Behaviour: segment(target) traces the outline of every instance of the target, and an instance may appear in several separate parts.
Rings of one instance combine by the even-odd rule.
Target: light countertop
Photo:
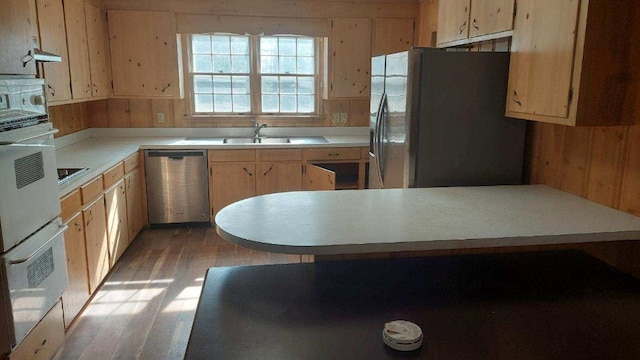
[[[515,186],[455,187],[440,188],[327,191],[278,193],[254,197],[234,203],[222,209],[215,218],[218,233],[225,239],[241,246],[263,251],[294,254],[313,254],[318,255],[451,249],[577,243],[640,239],[640,218],[549,187],[538,185]]]
[[[331,129],[313,128],[296,129],[292,128],[278,129],[274,128],[269,131],[264,131],[263,135],[270,136],[317,136],[323,136],[328,142],[324,144],[224,144],[220,141],[194,140],[187,139],[193,137],[204,138],[208,137],[243,136],[248,129],[91,129],[56,140],[56,159],[58,168],[90,168],[85,173],[59,186],[59,194],[61,198],[91,179],[101,174],[128,156],[142,149],[260,149],[326,147],[360,147],[369,145],[368,129],[358,128]]]

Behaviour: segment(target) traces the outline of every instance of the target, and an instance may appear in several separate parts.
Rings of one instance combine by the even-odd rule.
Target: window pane
[[[285,112],[290,112],[288,113],[296,112],[296,106],[297,108],[296,100],[296,96],[294,95],[281,95],[280,98],[280,111],[284,113]]]
[[[230,94],[231,92],[231,77],[229,76],[213,76],[214,88],[214,93],[217,94]]]
[[[262,98],[262,112],[279,112],[279,96],[277,95],[263,95]]]
[[[296,58],[294,57],[281,57],[279,58],[280,64],[280,73],[287,74],[292,74],[296,73]]]
[[[250,73],[249,59],[249,55],[232,55],[231,58],[232,65],[231,66],[231,72],[234,73]]]
[[[210,55],[194,55],[194,71],[197,72],[211,72],[213,68],[212,65],[212,60]]]
[[[197,112],[213,112],[213,95],[197,94],[194,96],[195,110]]]
[[[314,74],[314,59],[311,57],[298,57],[297,60],[297,74]]]
[[[297,55],[300,56],[313,56],[314,54],[314,46],[313,39],[309,38],[298,38],[297,43]]]
[[[250,94],[250,81],[248,76],[233,76],[232,79],[232,90],[233,94],[241,94],[246,95]]]
[[[215,35],[212,37],[213,49],[213,53],[216,54],[230,54],[230,36]]]
[[[231,44],[231,54],[235,54],[248,55],[249,53],[249,41],[247,37],[245,36],[232,36],[230,40]]]
[[[314,112],[314,97],[310,95],[302,95],[298,96],[298,112],[305,113],[310,113]]]
[[[263,94],[278,94],[279,92],[279,88],[278,77],[276,76],[263,76],[262,79],[262,84],[261,88]]]
[[[296,78],[294,77],[286,77],[282,76],[284,77],[280,77],[280,93],[283,94],[295,94],[296,92]]]
[[[264,74],[273,74],[278,73],[278,57],[276,56],[261,56],[261,70],[260,72]]]
[[[231,65],[230,56],[228,55],[214,55],[213,58],[214,72],[221,73],[229,73],[231,69]]]
[[[231,95],[214,95],[214,108],[216,112],[232,112],[232,108]]]
[[[250,112],[250,96],[248,95],[233,95],[233,112]]]
[[[278,53],[278,42],[276,37],[261,37],[260,40],[260,55],[277,55]]]
[[[287,55],[291,56],[291,55],[295,56],[296,54],[296,38],[286,37],[280,37],[279,40],[279,45],[278,49],[279,51],[279,55]]]
[[[314,78],[312,77],[299,77],[297,78],[298,84],[297,94],[309,94],[313,95],[315,92],[314,82]]]
[[[213,86],[212,77],[208,75],[195,75],[194,78],[194,92],[197,93],[202,93],[211,94],[213,91]]]
[[[211,37],[207,35],[192,35],[192,54],[211,54]]]

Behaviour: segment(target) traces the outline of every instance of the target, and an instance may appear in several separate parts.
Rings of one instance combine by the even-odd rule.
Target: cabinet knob
[[[30,101],[32,105],[44,105],[45,101],[45,100],[43,95],[33,95],[30,97]]]
[[[463,24],[459,27],[459,33],[462,34],[464,30],[467,25],[467,21],[465,20]]]
[[[477,24],[477,19],[473,19],[472,26],[477,30],[479,30],[479,28]]]

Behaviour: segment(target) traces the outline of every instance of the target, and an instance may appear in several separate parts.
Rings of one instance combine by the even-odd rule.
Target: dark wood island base
[[[617,270],[581,252],[573,251],[551,252],[324,262],[317,263],[214,268],[208,270],[187,349],[186,359],[432,359],[640,359],[640,281]],[[381,333],[385,323],[398,318],[419,324],[424,334],[424,344],[420,349],[405,353],[392,350],[383,344]]]

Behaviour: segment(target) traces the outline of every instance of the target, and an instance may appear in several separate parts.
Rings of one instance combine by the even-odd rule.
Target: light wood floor
[[[228,243],[217,235],[214,228],[204,227],[178,227],[180,228],[146,229],[140,234],[111,272],[83,312],[68,331],[66,342],[53,359],[183,359],[205,272],[210,267],[300,262],[300,256],[268,253],[251,250]]]

